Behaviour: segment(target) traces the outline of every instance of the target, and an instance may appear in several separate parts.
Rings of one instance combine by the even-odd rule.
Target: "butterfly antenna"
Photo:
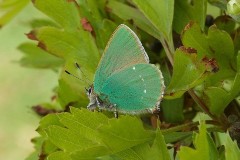
[[[84,81],[84,80],[78,77],[66,70],[65,69],[65,73],[66,73],[78,79],[79,80]],[[85,82],[89,85],[90,85],[86,80]]]
[[[82,81],[84,81],[82,79],[78,77],[66,70],[65,69],[65,73],[66,73]]]
[[[88,80],[86,81],[89,85],[91,82],[88,78],[83,72],[81,69],[78,63],[75,63],[76,67],[80,70],[83,76],[85,77],[86,80]],[[88,82],[87,81],[88,81]]]

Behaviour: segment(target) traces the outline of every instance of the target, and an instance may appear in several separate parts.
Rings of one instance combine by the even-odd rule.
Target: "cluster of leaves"
[[[37,131],[43,136],[38,141],[44,146],[40,156],[45,156],[50,153],[55,152],[49,155],[47,159],[54,160],[86,159],[96,159],[97,156],[100,159],[146,159],[149,157],[153,157],[153,159],[160,159],[157,157],[167,155],[169,160],[169,157],[165,142],[161,133],[160,130],[155,131],[149,130],[145,130],[141,122],[138,118],[129,116],[124,116],[118,119],[114,118],[110,119],[102,113],[94,112],[90,112],[85,109],[81,109],[71,108],[69,113],[51,114],[43,118]],[[48,140],[42,141],[43,138]]]
[[[239,120],[240,114],[239,110],[240,78],[240,36],[237,22],[228,15],[220,15],[212,21],[210,25],[206,25],[207,0],[167,0],[153,0],[149,1],[139,0],[33,0],[32,2],[37,9],[47,15],[51,19],[39,19],[31,22],[34,29],[27,34],[28,38],[37,42],[38,44],[28,42],[21,45],[19,49],[24,53],[24,57],[20,60],[20,64],[27,67],[52,69],[58,73],[60,68],[59,84],[55,91],[52,102],[41,104],[34,108],[41,116],[55,112],[63,112],[48,115],[42,118],[38,131],[42,136],[33,140],[36,145],[36,151],[28,159],[69,159],[142,159],[174,159],[176,155],[180,159],[238,159],[240,152],[236,143],[232,141],[229,135],[240,142],[239,127]],[[121,115],[118,119],[112,118],[114,114],[91,112],[81,108],[87,107],[88,101],[84,88],[92,82],[99,60],[108,40],[115,29],[120,23],[125,23],[138,34],[150,57],[151,61],[160,64],[164,77],[166,88],[164,99],[161,105],[162,110],[160,117],[162,124],[153,119],[150,123],[145,119],[143,128],[142,119],[125,115]],[[209,120],[197,127],[198,123],[192,121],[198,113],[205,113]],[[209,0],[209,2],[224,11],[227,4],[220,0]],[[219,132],[225,132],[229,129],[229,134],[223,134],[226,140],[222,142],[218,140]],[[11,16],[3,16],[4,22],[0,18],[0,26],[10,20]],[[79,80],[64,73],[64,69],[79,77]],[[76,68],[75,63],[81,64],[81,72]],[[154,131],[153,127],[148,130],[150,124],[159,128]],[[207,129],[213,133],[214,139],[208,134]],[[6,12],[12,16],[17,12]],[[172,148],[168,152],[166,144]],[[155,49],[156,45],[160,45],[159,49]],[[12,0],[16,3],[20,0]],[[29,1],[25,0],[25,4]]]
[[[114,118],[109,118],[102,113],[96,112],[90,112],[85,109],[70,108],[70,113],[49,114],[42,119],[39,127],[37,130],[41,135],[42,137],[35,139],[36,147],[37,151],[28,159],[36,159],[36,155],[40,149],[41,153],[40,157],[43,159],[48,156],[47,160],[75,160],[108,159],[114,159],[118,160],[127,159],[142,160],[146,159],[159,160],[171,160],[171,155],[167,148],[166,143],[171,143],[183,138],[189,137],[190,133],[185,133],[181,135],[177,132],[168,133],[166,132],[161,133],[160,128],[154,131],[145,129],[144,128],[139,118],[128,116],[122,116],[118,119]],[[240,156],[240,152],[236,142],[232,141],[229,135],[226,135],[225,150],[225,154],[221,152],[220,155],[218,152],[212,138],[206,131],[206,126],[203,122],[199,128],[199,133],[193,132],[194,149],[189,147],[182,147],[178,153],[180,159],[188,160],[197,157],[200,159],[218,159],[220,158],[228,160],[236,159]]]

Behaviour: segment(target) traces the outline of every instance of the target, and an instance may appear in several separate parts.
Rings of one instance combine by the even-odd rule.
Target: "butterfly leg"
[[[112,109],[114,113],[114,117],[117,118],[118,118],[118,113],[117,109],[116,104],[112,105],[112,104],[108,107],[111,111]]]
[[[89,103],[87,107],[87,109],[92,111],[96,109],[95,108],[97,107],[97,104],[95,103]]]
[[[118,112],[116,108],[115,107],[114,113],[114,117],[117,118],[118,118]]]

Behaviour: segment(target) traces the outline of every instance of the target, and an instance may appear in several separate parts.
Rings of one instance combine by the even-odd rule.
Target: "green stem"
[[[185,130],[190,129],[193,127],[197,127],[199,124],[198,120],[197,122],[192,122],[184,124],[169,128],[170,129],[163,129],[162,132],[164,134],[170,133],[174,132],[181,131]],[[211,124],[217,126],[221,126],[220,125],[217,121],[211,120],[206,120],[205,123],[207,124]],[[221,131],[223,130],[219,129],[219,127],[216,129],[218,130],[222,130]],[[211,128],[215,128],[217,127],[213,127]]]
[[[224,130],[220,127],[209,127],[211,128],[207,128],[207,132],[224,132]]]
[[[188,123],[185,124],[181,125],[180,125],[173,127],[172,127],[168,129],[161,130],[163,134],[165,134],[175,132],[184,130],[190,128],[194,127],[199,125],[199,122],[192,122]]]
[[[195,102],[199,105],[201,109],[213,119],[215,120],[218,118],[216,117],[212,114],[210,112],[208,108],[202,100],[196,95],[192,89],[191,88],[188,92]]]
[[[191,88],[188,92],[196,103],[200,106],[200,108],[214,120],[217,121],[222,124],[223,129],[226,130],[228,127],[228,121],[225,115],[223,114],[219,117],[217,117],[210,113],[209,109],[208,108],[204,102],[196,95],[192,89]]]
[[[167,40],[163,38],[164,39],[160,39],[161,42],[163,46],[167,56],[172,66],[173,66],[173,59],[174,51],[175,51],[173,42],[172,38],[172,34],[170,37],[171,38]]]

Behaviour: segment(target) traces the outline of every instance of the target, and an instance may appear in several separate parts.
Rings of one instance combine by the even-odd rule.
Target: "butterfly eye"
[[[88,94],[89,95],[90,95],[92,91],[92,88],[91,87],[87,90]]]

